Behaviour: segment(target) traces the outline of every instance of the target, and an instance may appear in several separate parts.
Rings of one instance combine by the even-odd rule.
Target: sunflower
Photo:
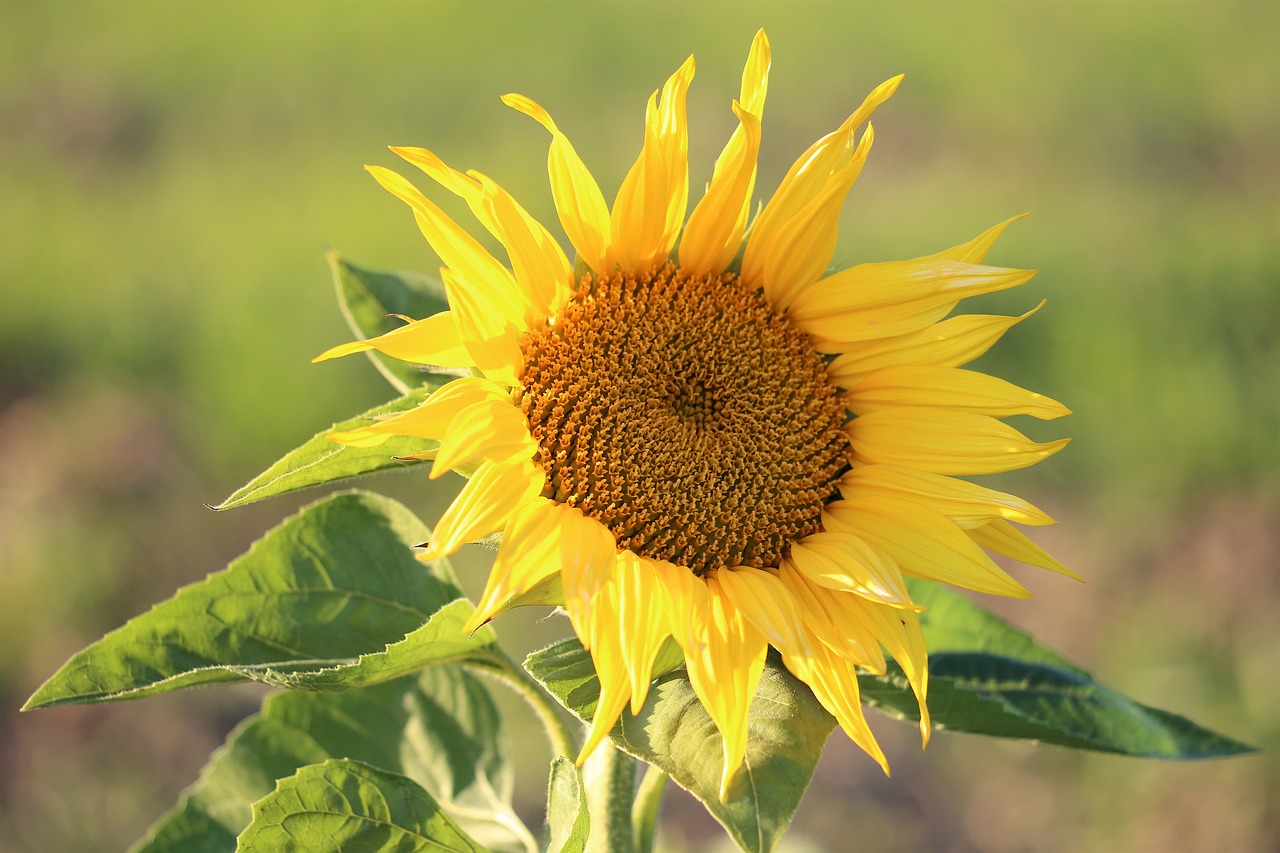
[[[912,260],[862,264],[827,274],[836,247],[838,214],[873,145],[869,116],[897,90],[901,76],[878,86],[848,119],[801,154],[748,230],[770,62],[769,42],[761,31],[752,44],[733,111],[738,122],[688,219],[686,95],[696,68],[691,56],[647,102],[643,147],[610,206],[567,137],[539,104],[518,94],[502,101],[541,124],[551,136],[548,174],[559,221],[576,255],[576,267],[548,231],[484,173],[455,171],[425,148],[391,149],[459,198],[506,251],[505,265],[398,173],[367,166],[380,184],[410,206],[421,231],[440,258],[450,310],[326,352],[316,361],[370,349],[414,363],[464,369],[417,408],[329,438],[365,448],[399,435],[431,440],[432,478],[460,469],[469,479],[437,524],[422,559],[443,558],[468,543],[501,531],[501,546],[469,629],[485,623],[515,597],[558,575],[566,613],[599,674],[600,698],[580,760],[601,743],[627,705],[636,713],[646,699],[659,650],[670,637],[682,649],[689,681],[724,739],[723,799],[745,755],[748,710],[771,645],[859,746],[887,770],[886,760],[862,714],[857,673],[885,673],[887,652],[903,670],[920,703],[922,737],[928,737],[926,648],[905,576],[998,595],[1029,596],[986,552],[1067,573],[1014,526],[1052,524],[1044,512],[1016,497],[955,478],[1024,468],[1058,451],[1067,440],[1037,444],[998,419],[1018,413],[1048,420],[1069,413],[1059,402],[960,366],[982,354],[1023,316],[949,315],[961,299],[1023,285],[1034,272],[981,263],[1011,218],[959,247]]]

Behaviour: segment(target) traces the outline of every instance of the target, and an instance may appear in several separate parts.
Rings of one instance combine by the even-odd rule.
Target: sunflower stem
[[[558,708],[538,682],[503,652],[497,649],[484,661],[471,661],[473,667],[501,681],[521,696],[531,706],[542,722],[553,751],[553,756],[564,756],[574,760],[579,749],[577,739],[567,725]]]
[[[636,761],[618,750],[606,739],[592,753],[583,766],[583,777],[591,823],[591,829],[586,849],[587,853],[636,853],[632,824],[632,811],[635,794]]]
[[[655,765],[649,765],[641,781],[632,809],[632,823],[634,842],[636,853],[652,853],[656,836],[657,821],[666,784],[669,778],[667,773]]]

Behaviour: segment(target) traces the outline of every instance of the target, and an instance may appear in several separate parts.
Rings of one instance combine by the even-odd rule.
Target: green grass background
[[[1257,757],[1198,764],[1163,764],[941,734],[923,755],[909,726],[874,719],[895,772],[890,781],[840,736],[833,738],[791,832],[791,849],[897,851],[1266,850],[1280,834],[1280,649],[1275,614],[1280,601],[1280,99],[1280,5],[1271,2],[697,3],[2,3],[0,21],[0,851],[121,850],[173,802],[232,724],[258,703],[259,688],[219,688],[115,705],[16,714],[16,707],[69,655],[174,590],[220,567],[301,502],[284,499],[216,516],[205,509],[321,427],[391,396],[371,366],[357,358],[311,367],[309,357],[349,336],[334,305],[321,249],[330,244],[366,266],[434,270],[438,265],[401,204],[376,187],[360,165],[397,163],[386,144],[426,145],[458,167],[486,170],[549,224],[545,132],[498,102],[500,93],[522,91],[550,108],[610,195],[639,149],[643,101],[691,51],[700,65],[690,100],[692,186],[700,187],[734,122],[728,108],[753,31],[765,25],[775,48],[759,187],[768,193],[797,153],[840,121],[881,80],[906,71],[905,85],[876,115],[877,145],[844,213],[838,258],[846,263],[930,254],[1026,209],[990,259],[1042,270],[1030,286],[985,300],[983,309],[1016,314],[1047,298],[1046,310],[1012,331],[983,367],[1067,402],[1076,415],[1048,425],[1018,424],[1039,437],[1073,436],[1069,449],[1037,469],[998,479],[1062,519],[1038,537],[1089,582],[1021,571],[1037,599],[991,605],[1132,695],[1270,749]],[[664,839],[671,849],[703,849],[721,836],[695,803],[671,796]],[[518,721],[523,810],[537,827],[547,752]],[[564,634],[567,624],[514,614],[500,629],[516,651]],[[432,519],[443,499],[418,475],[387,479],[387,489]],[[483,579],[484,554],[465,554],[459,565],[471,590]]]

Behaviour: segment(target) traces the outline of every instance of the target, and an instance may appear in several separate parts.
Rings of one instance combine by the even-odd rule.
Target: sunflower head
[[[484,174],[456,171],[424,148],[391,149],[468,205],[480,224],[506,248],[506,261],[496,258],[406,179],[388,169],[368,167],[378,182],[409,205],[424,236],[441,259],[450,309],[376,338],[336,347],[316,360],[371,349],[412,362],[470,370],[411,411],[329,437],[340,443],[370,447],[398,434],[434,442],[432,477],[460,469],[470,475],[421,556],[436,559],[486,535],[502,532],[501,547],[470,628],[486,622],[514,597],[558,574],[572,627],[595,661],[602,691],[583,757],[607,734],[627,705],[636,712],[647,696],[658,651],[670,637],[683,651],[689,680],[724,738],[723,799],[746,752],[747,712],[771,645],[860,747],[888,769],[861,711],[857,672],[885,672],[886,652],[902,667],[920,702],[923,736],[928,736],[926,649],[906,578],[944,582],[987,593],[1021,596],[1027,591],[991,560],[988,551],[1066,573],[1015,526],[1053,523],[1027,502],[957,477],[1023,468],[1059,450],[1066,440],[1036,444],[999,419],[1018,414],[1050,419],[1068,413],[1061,403],[963,367],[1023,318],[952,313],[962,298],[1023,285],[1034,273],[981,263],[1010,219],[961,245],[913,260],[865,263],[829,274],[840,211],[874,144],[868,118],[897,89],[901,76],[878,86],[851,115],[800,155],[748,230],[770,63],[770,48],[762,31],[752,44],[733,111],[737,121],[704,194],[688,215],[686,95],[696,68],[690,57],[647,102],[641,151],[610,205],[568,139],[543,108],[520,94],[502,101],[539,122],[551,136],[548,164],[554,205],[583,275],[543,225]]]

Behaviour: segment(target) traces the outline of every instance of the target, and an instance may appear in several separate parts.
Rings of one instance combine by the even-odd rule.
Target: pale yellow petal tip
[[[310,363],[314,364],[356,353],[370,350],[374,347],[366,341],[355,341],[336,346],[329,349],[312,359]]]

